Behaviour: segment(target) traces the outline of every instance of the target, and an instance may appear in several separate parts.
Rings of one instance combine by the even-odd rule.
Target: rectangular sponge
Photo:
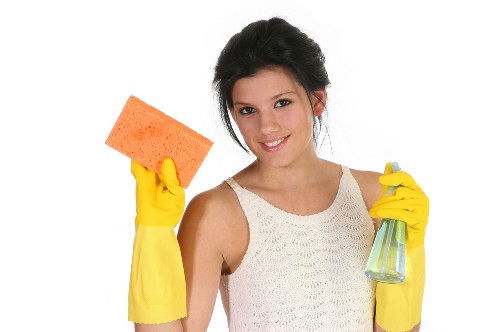
[[[160,174],[161,162],[167,157],[172,158],[176,166],[178,179],[182,187],[187,188],[212,146],[213,142],[171,117],[133,96],[130,96],[109,135],[105,143],[111,147],[131,158],[140,164]]]

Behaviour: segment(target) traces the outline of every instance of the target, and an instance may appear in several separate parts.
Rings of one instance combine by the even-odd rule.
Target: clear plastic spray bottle
[[[399,283],[405,280],[405,259],[406,225],[403,221],[383,218],[381,222],[365,269],[365,275],[374,280],[387,283]],[[396,172],[400,170],[398,165],[395,161],[392,165],[392,171]],[[389,187],[386,195],[391,196],[396,187]]]

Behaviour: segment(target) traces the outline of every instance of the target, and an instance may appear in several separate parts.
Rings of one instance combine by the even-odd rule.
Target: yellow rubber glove
[[[375,202],[369,214],[374,218],[382,218],[395,219],[403,221],[407,224],[407,229],[406,248],[411,249],[424,244],[425,229],[427,225],[429,212],[429,200],[423,191],[416,183],[412,176],[403,171],[392,173],[392,162],[386,164],[384,175],[378,178],[383,187],[383,194],[381,198]],[[389,185],[396,187],[391,196],[386,196]]]
[[[409,331],[420,322],[425,279],[425,260],[424,243],[425,229],[428,221],[429,209],[429,199],[416,183],[411,175],[403,171],[392,173],[392,163],[387,163],[383,177],[382,175],[379,180],[383,187],[383,195],[372,207],[369,214],[374,218],[386,218],[404,221],[407,225],[406,252],[406,277],[404,282],[397,284],[377,283],[376,292],[376,321],[378,325],[387,331],[392,332]],[[396,187],[391,197],[385,195],[389,186]]]
[[[185,199],[184,189],[180,186],[177,178],[175,166],[172,159],[168,158],[163,161],[161,169],[161,175],[147,169],[133,160],[131,169],[136,181],[136,233],[134,243],[129,289],[129,320],[138,323],[149,324],[162,323],[186,317],[186,288],[181,253],[174,229],[180,220],[184,211]]]

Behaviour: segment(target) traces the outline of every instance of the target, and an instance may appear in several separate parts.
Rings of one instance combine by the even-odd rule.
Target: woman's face
[[[236,81],[232,93],[233,104],[232,115],[248,147],[261,162],[273,167],[283,167],[311,156],[316,156],[312,137],[313,129],[313,114],[320,115],[323,109],[323,104],[313,97],[312,106],[304,89],[287,70],[280,67],[273,67],[259,70],[254,76],[242,78]],[[327,93],[323,90],[318,92],[324,103]]]

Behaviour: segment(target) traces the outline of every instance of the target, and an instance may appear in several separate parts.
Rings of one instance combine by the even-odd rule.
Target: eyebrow
[[[271,96],[271,100],[275,100],[278,99],[284,95],[289,94],[297,94],[293,91],[286,91],[288,92],[283,92],[276,95],[272,97]],[[236,101],[238,102],[233,102],[233,105],[251,105],[251,103],[242,102]]]

